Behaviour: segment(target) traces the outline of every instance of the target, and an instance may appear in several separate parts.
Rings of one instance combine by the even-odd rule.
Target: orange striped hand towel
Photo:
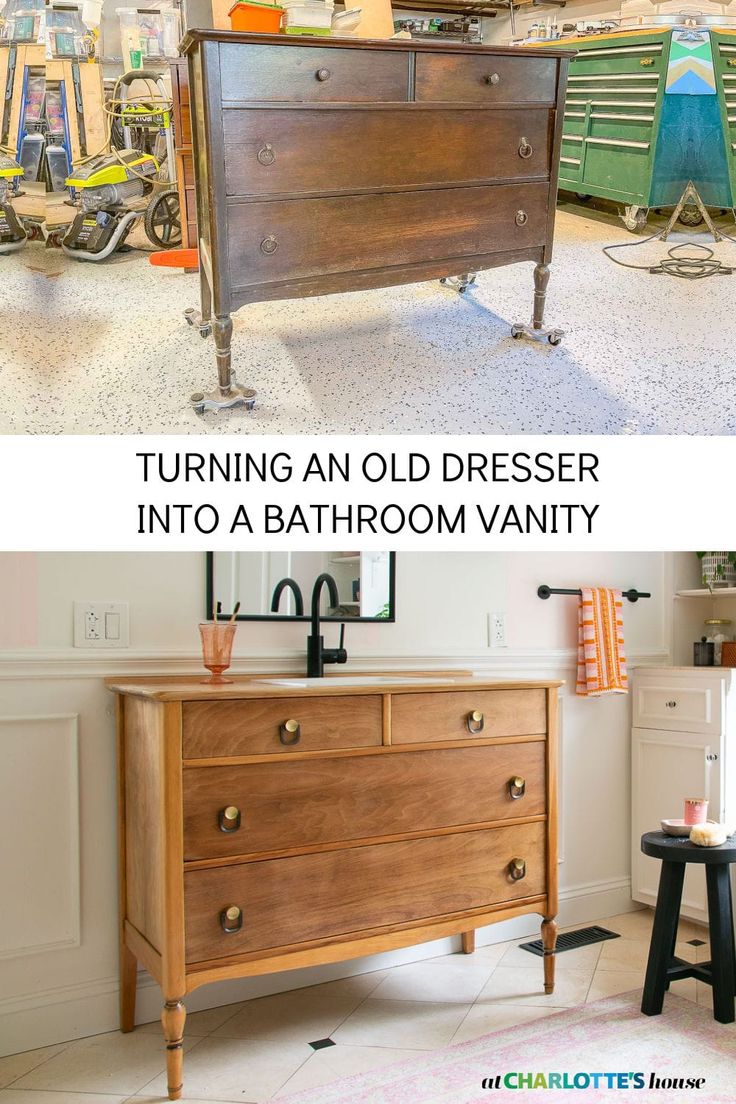
[[[621,591],[605,588],[590,588],[582,587],[578,618],[578,658],[576,694],[582,696],[596,696],[609,693],[628,693],[628,683],[624,650]]]

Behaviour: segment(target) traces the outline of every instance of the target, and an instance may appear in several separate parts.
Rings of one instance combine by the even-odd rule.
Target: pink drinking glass
[[[684,804],[684,823],[687,825],[696,825],[705,823],[707,818],[708,800],[703,798],[686,798]]]
[[[234,622],[219,622],[200,623],[199,628],[202,642],[203,658],[204,665],[211,673],[211,678],[202,681],[206,684],[231,684],[232,680],[223,677],[222,673],[230,667],[232,647],[237,626]]]

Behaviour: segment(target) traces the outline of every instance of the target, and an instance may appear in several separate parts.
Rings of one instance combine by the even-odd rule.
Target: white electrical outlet
[[[124,648],[129,646],[129,610],[128,603],[103,602],[74,602],[74,647],[83,648]]]
[[[505,627],[505,613],[501,612],[493,612],[488,614],[488,646],[492,648],[502,648],[506,646]]]

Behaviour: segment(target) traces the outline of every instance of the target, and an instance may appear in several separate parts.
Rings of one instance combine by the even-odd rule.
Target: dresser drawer
[[[372,111],[289,110],[257,109],[229,110],[224,113],[226,187],[228,195],[266,195],[326,191],[334,192],[528,178],[549,175],[550,113],[546,108],[519,110],[509,108],[486,114],[470,110],[429,110],[408,115],[406,108],[385,108]]]
[[[472,260],[472,256],[543,246],[547,223],[548,184],[541,183],[478,188],[448,189],[333,198],[229,203],[228,212],[230,279],[234,287],[312,277],[339,272],[354,272],[452,258]]]
[[[546,693],[543,689],[518,689],[520,690],[466,691],[394,695],[392,700],[391,744],[418,743],[504,736],[545,734],[547,728]],[[472,717],[479,712],[480,718]]]
[[[540,102],[554,103],[556,99],[557,62],[555,58],[461,55],[417,52],[415,95],[416,101],[459,102],[485,103],[489,105]]]
[[[258,45],[227,43],[219,46],[222,101],[315,102],[401,102],[407,100],[409,83],[409,54],[402,51],[358,50],[300,46]]]
[[[185,872],[186,960],[195,962],[316,940],[325,940],[540,895],[545,892],[545,824],[535,823],[382,844]],[[239,929],[225,934],[220,915],[231,906],[241,910],[229,924]],[[518,858],[525,861],[524,876],[519,880],[511,879],[509,863]]]
[[[182,724],[184,759],[317,750],[381,745],[382,741],[382,700],[380,696],[367,695],[356,697],[315,697],[296,699],[266,699],[184,703]],[[298,732],[291,733],[281,728],[289,720],[296,721],[299,726]]]
[[[532,743],[359,756],[347,758],[186,769],[184,773],[184,859],[211,858],[341,842],[543,814],[546,808],[544,742]]]
[[[691,681],[664,678],[637,678],[635,684],[633,710],[633,727],[664,730],[696,732],[717,735],[722,730],[723,682],[720,678],[698,678]]]

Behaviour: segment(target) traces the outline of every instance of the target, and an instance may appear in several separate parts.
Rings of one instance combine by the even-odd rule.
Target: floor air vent
[[[593,926],[560,934],[557,939],[556,948],[556,953],[575,949],[607,940],[619,938],[619,934],[598,926]],[[541,939],[519,945],[523,949],[539,956],[543,956],[543,944]]]

